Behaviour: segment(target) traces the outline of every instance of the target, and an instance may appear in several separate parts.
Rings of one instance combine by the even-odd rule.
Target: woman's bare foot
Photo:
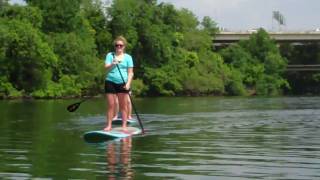
[[[109,126],[103,129],[105,131],[109,131],[113,128],[111,127],[109,127]]]
[[[128,131],[127,126],[122,126],[122,132],[129,134],[130,134],[129,129]]]

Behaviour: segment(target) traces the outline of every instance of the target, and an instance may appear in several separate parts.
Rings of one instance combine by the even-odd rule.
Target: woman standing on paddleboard
[[[125,48],[127,44],[126,40],[123,36],[119,36],[114,40],[115,52],[111,52],[107,54],[105,61],[105,67],[108,72],[106,77],[105,84],[105,90],[108,107],[106,115],[107,126],[103,129],[106,131],[110,131],[112,128],[112,121],[117,103],[117,98],[118,98],[121,115],[123,121],[122,123],[122,127],[125,131],[127,127],[128,109],[128,103],[129,93],[128,95],[130,89],[133,76],[133,62],[132,58],[129,54],[125,53]]]

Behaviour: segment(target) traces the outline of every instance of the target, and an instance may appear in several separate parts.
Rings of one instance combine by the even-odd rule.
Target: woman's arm
[[[112,68],[114,64],[112,63],[110,64],[105,64],[105,66],[104,66],[107,71],[108,71]]]
[[[132,66],[131,68],[128,68],[128,78],[127,82],[125,86],[125,87],[128,91],[130,89],[132,80],[134,75]]]
[[[114,69],[114,66],[120,62],[116,61],[116,59],[112,59],[114,60],[110,63],[105,63],[105,66],[104,66],[107,71],[111,70],[113,67]]]

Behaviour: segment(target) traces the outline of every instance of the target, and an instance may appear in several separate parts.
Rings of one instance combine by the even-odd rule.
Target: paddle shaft
[[[132,100],[132,95],[131,97],[130,93],[128,93],[130,101],[131,104],[134,111],[136,115],[140,126],[142,131],[142,134],[144,134],[144,129],[140,118],[138,113],[137,112],[136,108]],[[124,84],[126,83],[123,77],[119,67],[117,63],[116,66],[120,74],[122,80]]]

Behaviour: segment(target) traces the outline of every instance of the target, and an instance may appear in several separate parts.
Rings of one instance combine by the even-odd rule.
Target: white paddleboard
[[[141,129],[134,127],[127,127],[127,131],[123,131],[122,127],[115,127],[110,131],[106,131],[102,130],[92,131],[86,132],[83,136],[84,139],[89,142],[97,142],[101,141],[114,139],[119,138],[124,138],[139,134],[141,133]]]
[[[122,118],[118,118],[113,120],[112,119],[112,124],[118,124],[116,125],[122,124]],[[137,120],[133,118],[132,119],[128,119],[127,122],[128,124],[137,123]]]

